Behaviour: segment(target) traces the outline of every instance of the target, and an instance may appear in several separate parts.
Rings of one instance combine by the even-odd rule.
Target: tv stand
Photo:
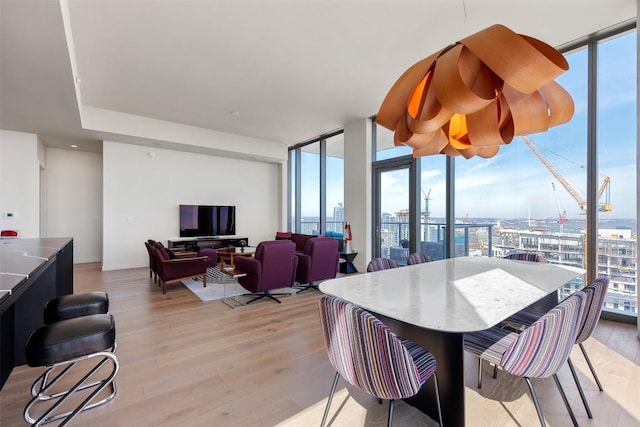
[[[168,246],[170,249],[175,248],[183,248],[188,251],[192,251],[197,252],[199,249],[208,248],[239,247],[242,240],[246,242],[245,246],[249,246],[249,241],[247,237],[227,236],[214,237],[205,237],[183,238],[175,240],[168,240]]]

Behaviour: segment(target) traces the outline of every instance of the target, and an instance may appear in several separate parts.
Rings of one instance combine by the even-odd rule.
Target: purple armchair
[[[273,294],[270,290],[294,286],[298,259],[295,253],[295,244],[289,240],[262,241],[256,248],[255,257],[235,257],[235,269],[245,272],[246,276],[238,278],[238,283],[252,293],[246,295],[256,297],[247,302],[248,304],[264,298],[269,298],[279,303],[282,302],[276,296],[289,294]]]
[[[302,292],[308,289],[319,289],[315,282],[336,277],[339,261],[338,240],[327,237],[310,238],[305,244],[302,254],[298,252],[298,265],[296,275],[296,281],[301,288],[298,293]]]
[[[154,278],[153,279],[154,282],[157,282],[157,263],[156,258],[154,254],[151,249],[153,240],[148,240],[150,241],[144,242],[146,248],[148,252],[149,260],[149,269],[150,279]]]
[[[184,280],[201,277],[203,282],[203,286],[206,287],[207,256],[200,257],[182,258],[171,259],[163,254],[161,250],[156,245],[149,245],[150,249],[155,259],[157,272],[157,276],[162,287],[163,294],[166,294],[166,285],[176,283]]]

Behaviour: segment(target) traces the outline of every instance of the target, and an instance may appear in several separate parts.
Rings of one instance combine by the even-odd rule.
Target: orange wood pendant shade
[[[514,136],[546,131],[551,127],[567,122],[573,116],[574,106],[571,95],[553,80],[570,67],[560,52],[537,39],[516,33],[501,25],[493,25],[427,57],[412,66],[400,76],[387,95],[381,106],[376,119],[377,123],[393,131],[395,145],[407,145],[413,148],[414,157],[434,154],[461,155],[468,159],[476,155],[487,158],[494,156],[501,145],[510,143]]]

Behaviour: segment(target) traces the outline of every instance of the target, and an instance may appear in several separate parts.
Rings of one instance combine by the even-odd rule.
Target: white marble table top
[[[489,328],[554,291],[586,271],[580,268],[499,258],[477,257],[460,257],[375,272],[340,277],[322,282],[319,289],[324,293],[342,298],[373,312],[421,327],[446,332],[471,332]]]

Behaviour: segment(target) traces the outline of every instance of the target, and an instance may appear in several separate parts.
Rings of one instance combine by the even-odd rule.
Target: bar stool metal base
[[[51,365],[46,367],[44,372],[35,380],[31,388],[32,399],[28,403],[24,410],[24,419],[33,426],[37,426],[65,418],[60,426],[66,425],[80,412],[99,406],[113,399],[117,392],[114,379],[119,369],[119,363],[114,347],[111,351],[107,350],[93,353]],[[71,371],[78,362],[96,358],[100,358],[92,369],[87,373],[69,389],[51,394],[52,387],[62,378]],[[56,414],[56,410],[75,393],[86,389],[93,389],[89,395],[72,410]],[[105,377],[93,382],[88,382],[92,377],[108,360],[112,365],[110,372]],[[36,419],[31,413],[32,408],[37,402],[54,402]],[[91,402],[106,386],[110,387],[110,395],[96,402]],[[50,380],[50,376],[57,367],[63,370]]]

